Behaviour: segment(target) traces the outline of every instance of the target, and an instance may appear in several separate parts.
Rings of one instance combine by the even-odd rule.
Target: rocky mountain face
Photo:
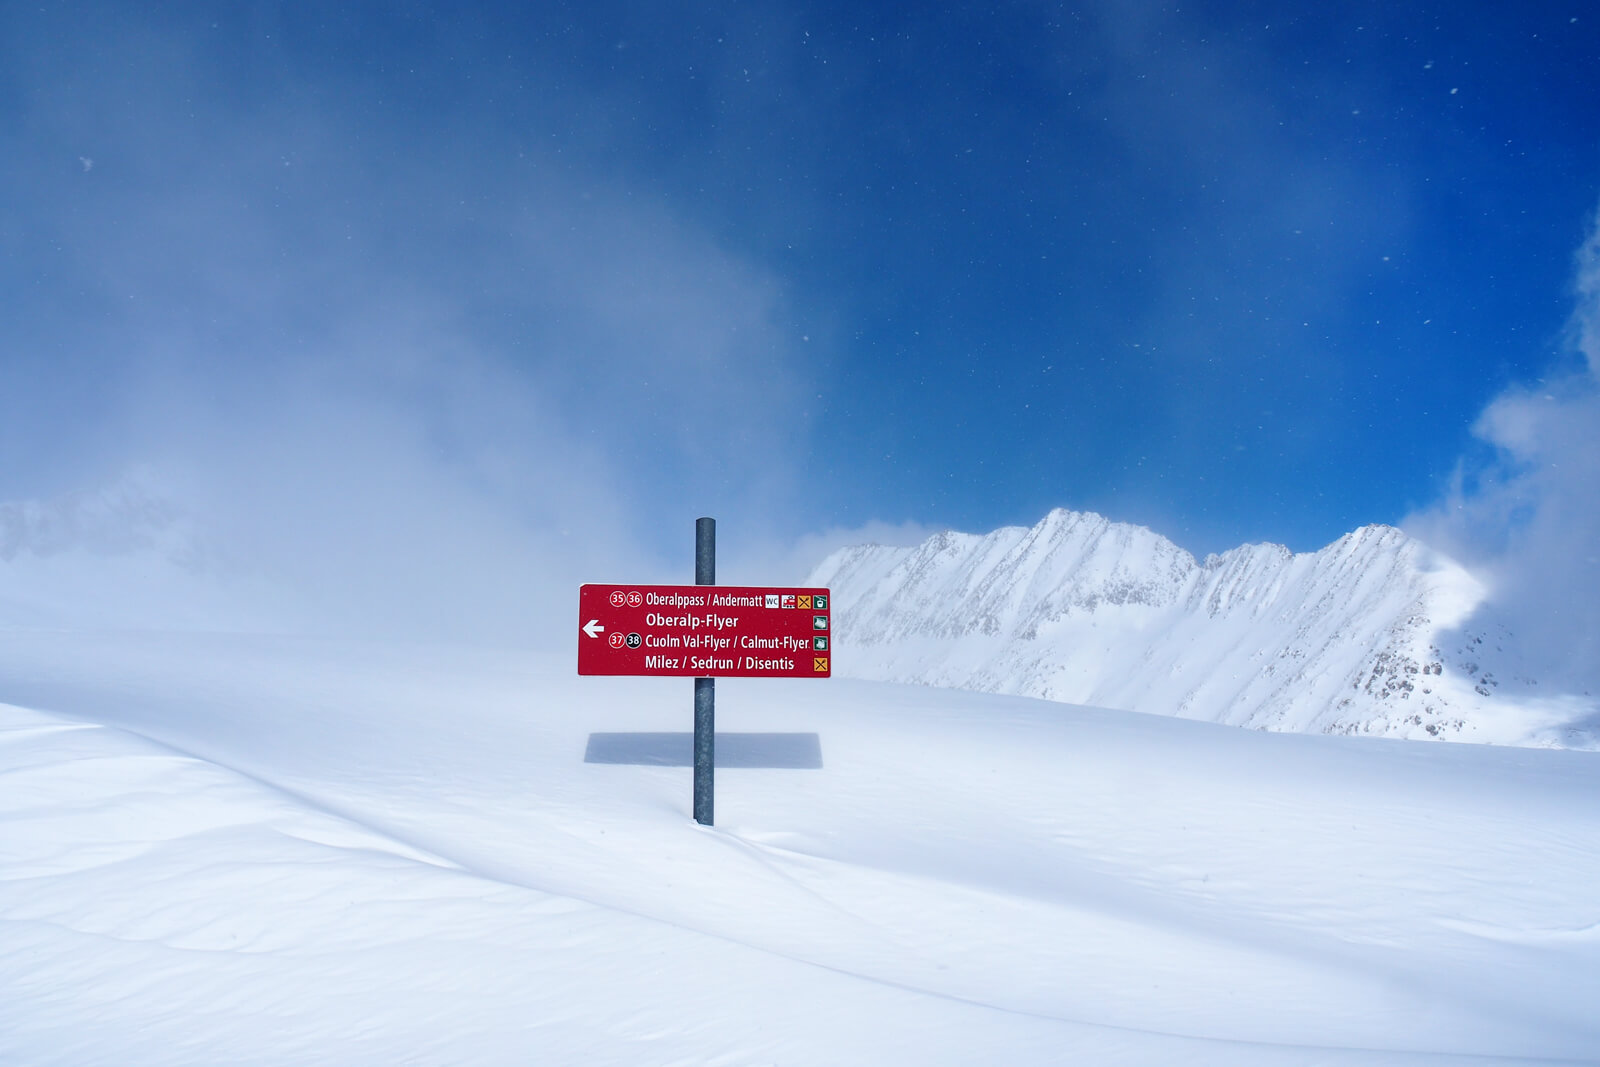
[[[1097,514],[1056,510],[1033,528],[1007,527],[984,536],[944,532],[913,548],[862,545],[836,551],[816,568],[807,582],[833,588],[837,671],[857,677],[974,689],[1200,719],[1260,729],[1506,743],[1589,745],[1576,723],[1595,711],[1587,698],[1545,694],[1518,670],[1510,636],[1487,616],[1484,586],[1463,568],[1391,526],[1364,526],[1315,553],[1295,554],[1279,545],[1247,545],[1200,560],[1146,528],[1108,521]]]

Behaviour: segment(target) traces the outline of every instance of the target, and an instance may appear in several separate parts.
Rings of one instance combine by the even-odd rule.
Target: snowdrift
[[[690,684],[640,679],[576,679],[568,656],[241,637],[11,633],[0,642],[0,1062],[39,1064],[243,1063],[1394,1064],[1595,1061],[1600,989],[1600,830],[1593,753],[1276,734],[1006,696],[852,681],[719,683],[719,727],[729,732],[816,734],[821,767],[737,767],[718,772],[717,828],[692,823],[687,767],[584,762],[592,734],[688,730]]]

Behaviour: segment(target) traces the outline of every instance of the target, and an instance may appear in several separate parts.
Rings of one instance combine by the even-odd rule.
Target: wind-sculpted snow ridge
[[[650,737],[689,726],[684,680],[577,677],[567,653],[205,633],[34,632],[4,634],[0,655],[0,1064],[130,1067],[192,1065],[824,1064],[833,1067],[1093,1064],[1097,1067],[1595,1067],[1600,1043],[1599,809],[1592,803],[1595,754],[1274,734],[1004,696],[847,680],[728,679],[719,711],[734,729],[820,737],[820,767],[720,767],[715,828],[693,822],[689,768],[586,761],[594,732]]]
[[[1575,724],[1596,710],[1590,697],[1546,694],[1518,668],[1512,637],[1483,610],[1487,588],[1466,569],[1391,526],[1364,526],[1317,552],[1296,554],[1277,544],[1245,545],[1201,561],[1150,529],[1058,508],[1032,528],[1010,527],[980,536],[945,531],[910,549],[869,545],[840,549],[821,563],[807,581],[835,591],[836,671],[863,678],[956,687],[1178,716],[1260,729],[1593,748],[1596,738]]]

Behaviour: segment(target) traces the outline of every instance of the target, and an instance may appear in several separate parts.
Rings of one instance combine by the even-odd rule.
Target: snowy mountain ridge
[[[837,635],[836,670],[861,678],[954,687],[1157,713],[1269,730],[1589,747],[1594,740],[1569,724],[1594,710],[1587,698],[1547,695],[1519,670],[1509,634],[1483,614],[1486,587],[1463,567],[1395,528],[1375,525],[1355,530],[1317,552],[1296,554],[1277,544],[1249,544],[1200,560],[1148,528],[1113,522],[1097,514],[1056,509],[1031,528],[1007,527],[982,536],[945,531],[912,548],[865,545],[838,550],[818,565],[807,581],[834,589]]]

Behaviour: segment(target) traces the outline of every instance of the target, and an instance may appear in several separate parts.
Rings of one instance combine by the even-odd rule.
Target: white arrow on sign
[[[588,621],[581,629],[586,635],[592,638],[596,638],[603,632],[605,628],[599,624],[597,619]]]

